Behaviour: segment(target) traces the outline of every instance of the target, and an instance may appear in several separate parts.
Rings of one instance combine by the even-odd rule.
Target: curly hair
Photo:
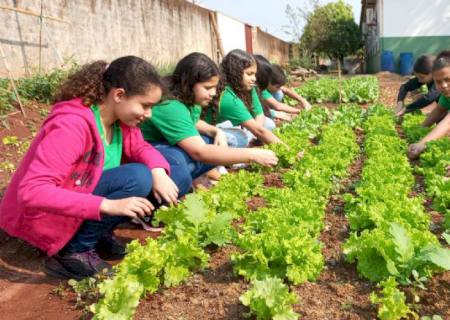
[[[54,98],[54,102],[64,101],[76,98],[81,98],[84,105],[89,106],[94,104],[103,102],[107,94],[114,88],[123,88],[127,97],[144,94],[153,86],[164,88],[161,78],[154,67],[148,62],[141,58],[133,56],[124,56],[113,61],[108,65],[106,61],[96,61],[92,63],[84,65],[81,69],[70,76],[58,89]]]
[[[239,49],[236,49],[229,52],[223,59],[221,65],[221,70],[224,77],[224,83],[230,86],[235,93],[244,103],[247,108],[251,114],[253,114],[252,97],[252,92],[244,89],[242,84],[244,72],[244,70],[256,64],[256,62],[253,56],[244,51]]]

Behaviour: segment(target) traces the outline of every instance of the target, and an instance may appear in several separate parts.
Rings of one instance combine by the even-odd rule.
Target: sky
[[[286,6],[289,4],[292,8],[299,7],[304,8],[309,2],[309,0],[222,0],[197,0],[198,4],[212,10],[218,11],[254,26],[258,26],[263,30],[284,40],[289,41],[293,39],[283,31],[283,26],[289,24],[285,12]],[[356,23],[359,24],[359,20],[361,8],[361,0],[344,0],[344,2],[352,6]],[[332,0],[320,0],[321,5],[334,1]]]

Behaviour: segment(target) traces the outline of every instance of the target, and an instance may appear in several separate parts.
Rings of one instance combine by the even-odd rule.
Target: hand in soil
[[[426,146],[425,144],[417,143],[415,144],[411,144],[409,147],[408,152],[408,156],[410,160],[414,160],[418,158],[423,151],[425,150]]]

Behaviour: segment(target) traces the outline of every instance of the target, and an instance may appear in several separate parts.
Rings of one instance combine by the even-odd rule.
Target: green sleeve
[[[171,100],[157,105],[152,108],[152,117],[146,121],[141,128],[145,139],[149,141],[157,141],[157,137],[161,137],[170,144],[174,145],[187,138],[200,135],[196,128],[190,112],[189,108],[179,101]]]
[[[440,96],[438,104],[443,107],[447,109],[448,110],[450,110],[450,98],[448,98],[441,94],[441,96]]]
[[[259,115],[264,113],[263,110],[263,106],[262,108],[261,102],[257,93],[256,88],[253,88],[252,91],[252,96],[253,112],[255,116],[255,117]]]
[[[263,99],[268,99],[273,98],[273,95],[266,89],[267,90],[263,90],[261,94]]]
[[[243,101],[239,98],[228,88],[226,88],[221,97],[219,102],[219,106],[218,123],[223,122],[229,120],[235,126],[239,125],[244,122],[253,119],[253,117],[245,105]]]

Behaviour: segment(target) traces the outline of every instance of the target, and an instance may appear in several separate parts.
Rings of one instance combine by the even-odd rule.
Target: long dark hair
[[[189,106],[193,105],[195,103],[195,99],[193,91],[193,88],[196,83],[208,81],[215,76],[220,76],[220,72],[218,67],[214,61],[204,54],[196,52],[187,55],[178,62],[173,73],[163,79],[168,89],[167,98],[180,100],[180,101]]]
[[[266,89],[271,82],[272,74],[273,72],[271,63],[263,56],[258,54],[257,53],[254,57],[257,64],[257,71],[256,76],[258,88],[262,91]]]
[[[230,86],[235,93],[244,103],[247,108],[251,114],[253,114],[252,97],[252,93],[245,90],[242,85],[244,70],[250,67],[256,63],[256,62],[253,56],[244,51],[239,49],[236,49],[231,51],[226,55],[222,61],[221,66],[221,70],[224,77],[224,83]]]
[[[108,65],[106,61],[96,61],[92,63],[84,65],[81,69],[70,76],[59,88],[54,98],[54,102],[69,100],[75,98],[81,98],[84,105],[89,106],[96,103],[101,103],[112,88],[121,88],[125,90],[125,94],[129,97],[131,96],[145,94],[151,86],[163,88],[162,80],[155,68],[148,62],[141,58],[134,56],[124,56],[113,61]]]

